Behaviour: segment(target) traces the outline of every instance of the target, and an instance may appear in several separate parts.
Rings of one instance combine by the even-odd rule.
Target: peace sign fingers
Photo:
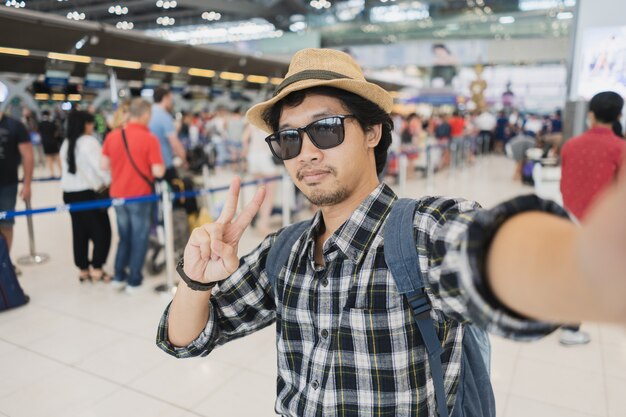
[[[231,182],[227,197],[223,208],[220,215],[216,221],[216,223],[227,224],[231,223],[235,215],[237,209],[238,201],[240,190],[240,179],[237,175]]]
[[[232,225],[233,227],[234,237],[237,241],[239,239],[245,230],[251,223],[253,219],[259,210],[265,198],[266,192],[266,186],[261,186],[256,192],[254,198],[250,201],[239,215]]]

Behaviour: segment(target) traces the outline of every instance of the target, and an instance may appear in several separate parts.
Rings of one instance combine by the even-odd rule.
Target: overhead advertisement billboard
[[[577,87],[579,96],[588,100],[594,95],[603,91],[614,91],[626,98],[626,26],[616,26],[612,27],[594,27],[588,28],[584,31],[582,45],[583,63]]]

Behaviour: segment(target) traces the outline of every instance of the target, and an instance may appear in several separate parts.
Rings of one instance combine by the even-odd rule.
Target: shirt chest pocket
[[[354,387],[365,392],[374,392],[384,395],[392,395],[409,390],[411,386],[410,380],[416,364],[410,359],[416,345],[409,314],[401,305],[397,308],[382,310],[347,308],[342,311],[336,343],[337,353],[336,368],[334,374],[338,380],[336,386]]]

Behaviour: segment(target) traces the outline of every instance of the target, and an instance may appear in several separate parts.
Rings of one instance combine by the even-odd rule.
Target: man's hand
[[[25,201],[30,201],[31,197],[31,188],[30,184],[28,184],[24,183],[19,194],[20,198]]]
[[[577,244],[579,263],[585,277],[590,281],[589,285],[612,312],[616,315],[617,319],[626,323],[626,252],[626,158],[621,169],[620,177],[617,182],[598,198],[585,220]]]
[[[240,179],[236,176],[232,181],[224,207],[218,219],[213,223],[208,223],[194,230],[184,251],[184,271],[191,279],[205,283],[223,280],[231,275],[239,267],[238,246],[239,240],[258,211],[265,197],[265,187],[260,187],[253,199],[244,209],[234,221],[233,219],[236,213],[240,189]]]

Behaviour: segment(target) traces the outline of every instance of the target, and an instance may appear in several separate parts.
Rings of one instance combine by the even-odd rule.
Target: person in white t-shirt
[[[535,138],[539,136],[541,132],[543,127],[543,123],[541,119],[534,114],[530,114],[524,126],[525,133]]]
[[[242,154],[246,158],[248,171],[256,180],[267,178],[278,174],[279,170],[273,161],[272,155],[264,139],[268,134],[257,127],[251,125],[247,125],[244,131],[242,141]],[[266,183],[266,197],[258,212],[258,218],[255,225],[259,234],[266,235],[272,231],[270,225],[271,212],[273,208],[274,196],[278,182],[274,181]]]
[[[60,153],[62,165],[61,187],[63,191],[63,199],[66,204],[97,200],[100,196],[95,192],[110,184],[110,174],[100,168],[101,145],[93,134],[95,126],[93,115],[83,111],[72,111],[68,118],[68,136],[61,146]],[[111,227],[106,208],[86,211],[70,212],[72,223],[74,264],[79,268],[79,281],[84,282],[88,280],[109,282],[112,278],[103,269],[110,249],[111,239]],[[93,252],[90,260],[89,251],[89,241],[93,243]]]
[[[486,152],[491,149],[494,145],[495,133],[495,129],[497,124],[497,120],[495,116],[487,110],[483,110],[474,120],[474,124],[478,132],[478,136],[480,139],[480,143],[482,147],[481,152]]]

